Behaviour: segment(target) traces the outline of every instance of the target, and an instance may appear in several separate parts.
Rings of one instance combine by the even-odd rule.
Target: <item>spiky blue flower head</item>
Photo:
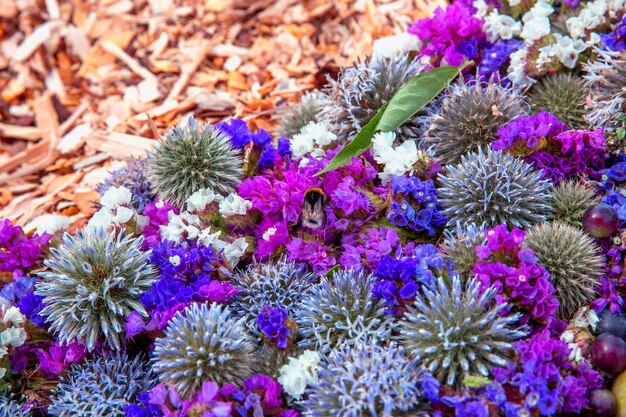
[[[153,188],[162,199],[182,209],[188,197],[200,189],[208,189],[217,194],[227,195],[235,190],[240,181],[243,161],[239,151],[230,144],[230,136],[220,129],[215,129],[210,125],[200,125],[191,117],[187,122],[171,129],[157,145],[150,154],[148,175]]]
[[[504,366],[515,341],[525,336],[528,332],[525,326],[515,327],[522,314],[502,314],[508,304],[494,302],[498,290],[494,287],[489,287],[483,292],[478,281],[474,278],[469,279],[464,286],[459,276],[452,276],[450,284],[442,278],[438,279],[437,287],[433,290],[424,288],[422,293],[417,293],[415,301],[398,324],[399,340],[409,353],[419,360],[422,366],[443,383],[460,386],[466,377],[476,373],[488,377],[492,366]]]
[[[317,276],[303,269],[291,262],[282,259],[278,261],[259,264],[253,264],[244,271],[239,272],[233,277],[232,285],[240,292],[233,301],[231,308],[235,316],[244,318],[249,332],[260,341],[261,335],[256,320],[265,306],[284,309],[296,323],[299,327],[298,313],[301,308],[303,298],[307,295],[317,279]]]
[[[423,399],[418,387],[422,373],[419,361],[405,357],[403,348],[393,343],[385,347],[366,344],[358,344],[354,346],[345,345],[333,351],[322,365],[318,374],[319,382],[309,390],[307,398],[300,403],[305,417],[325,417],[330,416],[353,417],[364,417],[408,415],[417,415],[424,410]]]
[[[101,196],[111,187],[126,187],[132,194],[130,206],[142,212],[146,205],[153,201],[153,196],[147,176],[148,164],[146,158],[132,158],[128,160],[127,166],[114,171],[110,173],[110,177],[106,179],[102,185],[97,189]]]
[[[71,417],[75,416],[86,417],[122,417],[126,415],[123,408],[135,402],[138,394],[145,391],[149,391],[155,384],[156,378],[149,365],[143,362],[140,357],[130,358],[125,354],[118,353],[107,357],[100,357],[86,361],[78,365],[74,365],[67,375],[60,380],[51,400],[51,404],[48,408],[48,413],[56,417]]]
[[[462,156],[460,164],[448,166],[445,174],[439,175],[440,186],[439,191],[440,203],[444,209],[442,213],[449,218],[449,224],[462,223],[485,224],[486,228],[502,224],[524,228],[545,221],[551,209],[549,203],[552,193],[550,180],[542,178],[542,173],[520,158],[489,149],[484,153],[480,148],[477,152]]]
[[[208,305],[195,303],[180,312],[170,321],[163,337],[156,339],[153,357],[153,368],[158,374],[161,381],[173,386],[184,399],[190,399],[202,386],[203,382],[212,381],[220,385],[224,383],[240,384],[253,373],[254,360],[252,340],[246,331],[243,319],[235,320],[227,307],[215,303]]]
[[[340,141],[344,141],[367,124],[376,113],[386,102],[390,100],[405,82],[421,72],[424,67],[420,62],[405,54],[387,58],[380,56],[374,56],[343,70],[337,81],[330,80],[324,91],[326,95],[322,101],[320,112],[317,117],[320,121],[329,123],[333,128]],[[426,119],[422,111],[408,120],[395,131],[398,141],[414,140],[420,137],[424,131]]]
[[[137,312],[143,316],[147,316],[145,309],[139,299],[142,293],[149,289],[156,276],[152,267],[148,262],[150,251],[141,251],[143,238],[126,234],[123,230],[107,232],[100,228],[81,230],[75,236],[65,233],[61,244],[56,248],[52,248],[50,257],[43,262],[49,271],[39,273],[41,281],[36,284],[35,294],[42,297],[43,308],[40,313],[60,341],[78,341],[86,345],[89,351],[93,350],[98,341],[105,341],[112,350],[120,350],[125,342],[124,331],[125,318],[132,312]]]
[[[300,328],[303,338],[298,344],[301,348],[318,350],[324,354],[342,344],[355,345],[363,343],[378,343],[387,341],[391,334],[393,318],[384,312],[386,306],[383,300],[375,299],[372,294],[372,288],[376,280],[375,276],[366,273],[349,270],[333,272],[332,277],[323,276],[318,285],[314,286],[303,300],[302,307],[298,315]]]
[[[31,415],[30,407],[27,406],[24,402],[15,400],[12,395],[10,391],[6,390],[8,391],[0,392],[0,417],[30,417]]]

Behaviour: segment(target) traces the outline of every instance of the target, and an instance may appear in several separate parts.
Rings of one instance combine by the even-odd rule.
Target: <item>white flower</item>
[[[486,0],[475,0],[472,5],[476,10],[475,16],[479,18],[483,18],[483,17],[487,16],[488,12],[490,6],[484,1]],[[510,1],[509,4],[511,4],[512,5]]]
[[[26,340],[27,336],[26,331],[22,328],[10,327],[0,333],[0,344],[7,346],[18,347],[24,344]]]
[[[318,376],[320,357],[319,353],[309,350],[305,350],[298,358],[290,357],[289,363],[279,368],[280,376],[278,380],[283,387],[286,393],[296,399],[300,399],[305,390],[308,385],[316,385],[319,381]]]
[[[529,85],[535,82],[535,80],[529,77],[525,70],[525,61],[527,57],[528,50],[527,46],[517,51],[513,52],[510,56],[510,60],[511,60],[508,71],[509,78],[513,84],[520,87],[524,87]]]
[[[54,234],[54,233],[63,231],[67,229],[71,223],[71,219],[69,217],[60,215],[52,214],[45,214],[36,218],[32,224],[32,225],[36,227],[36,233],[40,235],[44,233]]]
[[[413,170],[413,165],[417,162],[419,158],[416,146],[414,141],[407,141],[395,148],[391,147],[396,137],[394,132],[379,132],[372,138],[372,154],[376,162],[384,166],[383,173],[379,174],[380,178],[385,182],[389,180],[392,175],[402,175]]]
[[[385,58],[390,58],[410,52],[418,50],[420,47],[420,42],[417,36],[405,32],[401,34],[383,37],[375,40],[373,44],[373,55]]]
[[[275,227],[270,227],[263,233],[262,238],[263,240],[268,241],[269,241],[272,236],[277,232],[277,228]]]
[[[510,6],[513,7],[514,7],[520,4],[521,2],[521,0],[510,0],[509,3]]]
[[[180,256],[178,255],[173,255],[175,256],[170,256],[168,259],[171,265],[176,266],[180,265],[181,261]]]
[[[213,247],[219,251],[223,249],[222,255],[230,267],[233,268],[237,265],[242,256],[245,254],[247,249],[249,245],[245,238],[239,238],[229,244],[223,241],[217,240],[213,243]]]
[[[219,211],[222,216],[227,217],[235,215],[245,215],[252,205],[252,202],[244,199],[237,194],[231,193],[219,203]]]
[[[336,135],[330,131],[330,125],[325,122],[318,123],[314,122],[311,122],[303,127],[298,134],[294,135],[291,142],[293,157],[300,157],[312,153],[316,157],[320,157],[324,155],[324,148],[329,145],[337,139]]]
[[[181,243],[185,238],[192,239],[196,239],[200,234],[202,227],[199,217],[187,212],[183,212],[177,215],[171,210],[168,214],[168,225],[160,225],[161,236],[163,240],[170,240],[176,243]]]
[[[557,34],[557,42],[554,46],[554,53],[565,66],[571,69],[575,68],[578,61],[579,54],[587,48],[585,42],[579,39],[574,41],[573,39],[567,36],[562,36]]]
[[[17,307],[13,306],[7,308],[3,307],[1,311],[2,311],[2,323],[6,326],[10,325],[15,326],[20,326],[25,323],[25,318]]]
[[[198,237],[198,242],[206,247],[213,246],[214,242],[217,240],[221,233],[220,231],[219,231],[212,233],[211,229],[212,228],[208,227],[201,231]]]
[[[4,377],[6,373],[6,369],[4,368],[0,368],[0,379],[2,379]],[[2,357],[3,356],[0,351],[0,357]]]
[[[527,21],[523,26],[520,36],[523,39],[528,43],[531,43],[549,34],[550,34],[550,22],[548,17],[540,17]]]
[[[132,194],[128,188],[124,187],[111,187],[103,194],[100,200],[101,206],[108,208],[113,208],[119,205],[129,205],[132,199]]]
[[[554,11],[554,9],[551,4],[550,4],[545,0],[538,0],[533,6],[527,13],[525,13],[522,19],[525,22],[538,18],[547,17],[551,15]]]
[[[187,211],[190,213],[195,213],[203,211],[208,205],[215,201],[219,201],[221,198],[221,196],[215,194],[212,190],[208,189],[200,189],[192,194],[186,201]]]
[[[600,320],[597,314],[593,309],[588,306],[585,306],[579,309],[573,318],[571,323],[574,327],[591,328],[591,330],[595,330],[597,325]]]
[[[522,26],[521,23],[517,21],[510,16],[506,15],[500,15],[497,10],[493,10],[484,20],[483,27],[487,35],[487,40],[490,42],[494,42],[498,40],[498,38],[506,40],[510,39],[514,36],[520,35]]]
[[[595,0],[597,1],[587,3],[586,7],[581,10],[578,16],[570,17],[566,22],[566,26],[573,39],[585,38],[587,31],[591,31],[597,27],[603,24],[606,20],[605,16],[609,8],[609,6],[605,0]]]

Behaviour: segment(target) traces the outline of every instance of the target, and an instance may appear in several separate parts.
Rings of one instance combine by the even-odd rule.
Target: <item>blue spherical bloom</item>
[[[257,317],[257,323],[266,338],[268,339],[278,347],[282,349],[287,347],[290,335],[290,330],[288,326],[289,316],[288,318],[287,310],[282,308],[273,308],[269,305],[265,305]]]

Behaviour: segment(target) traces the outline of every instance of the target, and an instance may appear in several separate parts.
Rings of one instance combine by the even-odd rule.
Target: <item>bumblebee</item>
[[[323,190],[317,187],[311,187],[305,191],[300,221],[301,225],[310,229],[316,229],[323,226],[325,221],[325,214],[324,209],[327,199],[327,197]]]

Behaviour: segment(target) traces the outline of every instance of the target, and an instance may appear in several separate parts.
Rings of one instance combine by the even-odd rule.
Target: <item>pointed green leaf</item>
[[[360,155],[371,146],[371,141],[376,129],[378,123],[389,103],[389,102],[380,108],[378,112],[374,116],[361,130],[350,143],[344,146],[333,158],[325,168],[315,174],[316,177],[330,171],[336,169],[349,163],[352,157],[355,157]]]
[[[421,73],[407,81],[391,99],[388,103],[386,110],[378,123],[377,130],[384,132],[389,132],[393,131],[399,127],[427,105],[431,101],[444,90],[447,85],[458,75],[460,71],[459,67],[449,66],[445,66]]]

